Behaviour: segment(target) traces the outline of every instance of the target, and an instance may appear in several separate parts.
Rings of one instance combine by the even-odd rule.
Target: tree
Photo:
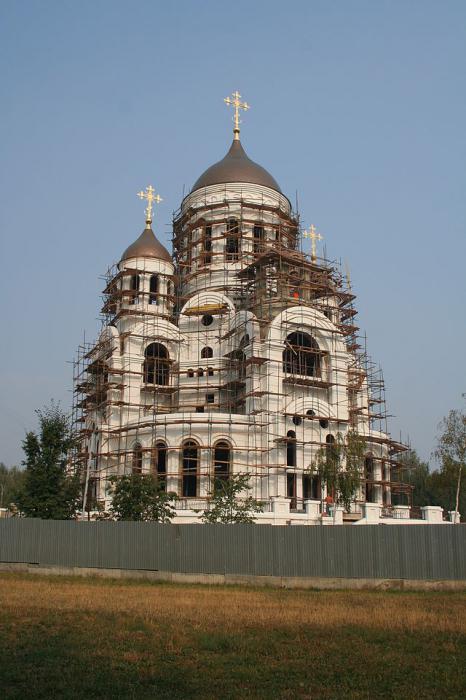
[[[412,506],[419,507],[429,505],[436,505],[434,495],[432,492],[431,475],[428,464],[420,459],[417,453],[413,448],[399,456],[397,461],[400,466],[400,470],[393,468],[392,473],[392,482],[400,481],[408,483],[413,487],[412,496]],[[392,493],[392,503],[402,505],[406,504],[407,495],[403,494]]]
[[[228,479],[215,479],[213,491],[210,492],[210,498],[209,509],[203,511],[202,518],[203,522],[208,523],[254,523],[254,513],[262,512],[262,504],[249,495],[244,495],[253,488],[249,485],[250,475],[244,473],[232,474]]]
[[[23,484],[25,479],[25,471],[15,466],[7,467],[4,463],[0,463],[0,508],[8,508],[15,500],[17,492],[19,491]]]
[[[22,445],[26,458],[23,462],[26,468],[24,482],[16,497],[16,505],[23,516],[47,519],[70,519],[75,516],[80,500],[80,488],[79,475],[70,475],[67,470],[67,455],[75,443],[68,416],[52,401],[49,407],[35,411],[39,419],[39,435],[32,431],[27,433]]]
[[[335,442],[328,444],[317,451],[310,472],[319,476],[322,484],[326,486],[327,493],[333,497],[335,504],[340,504],[348,511],[360,485],[366,449],[365,442],[361,437],[354,432],[348,432],[345,441],[341,433],[337,434]]]
[[[113,476],[109,479],[113,485],[112,505],[109,512],[116,520],[129,521],[153,521],[168,523],[175,515],[174,501],[178,498],[175,493],[167,493],[160,482],[152,474],[131,474],[122,476]]]
[[[449,412],[439,425],[441,432],[437,441],[437,447],[434,454],[441,464],[440,471],[432,473],[432,484],[441,492],[444,507],[453,510],[453,505],[456,513],[461,512],[465,515],[466,504],[465,481],[463,477],[466,467],[466,413],[458,409],[454,409]]]

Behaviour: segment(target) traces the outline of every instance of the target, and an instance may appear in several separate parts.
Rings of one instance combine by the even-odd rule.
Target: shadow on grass
[[[362,699],[402,697],[406,699],[466,697],[466,684],[463,670],[466,666],[466,638],[438,633],[403,633],[348,626],[330,628],[314,627],[257,629],[252,626],[240,633],[229,634],[220,630],[211,633],[195,628],[153,623],[125,614],[91,614],[77,611],[63,614],[45,612],[33,620],[19,624],[11,619],[2,625],[0,635],[1,648],[0,661],[1,695],[3,700],[30,698],[34,700],[129,699],[145,700],[151,698],[225,700],[256,698],[265,700],[295,698],[305,699],[347,698]]]

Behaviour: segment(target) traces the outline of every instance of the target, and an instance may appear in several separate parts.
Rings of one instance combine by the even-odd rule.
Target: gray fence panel
[[[466,526],[427,525],[279,527],[248,525],[165,525],[157,523],[109,522],[80,523],[68,521],[45,521],[29,519],[0,520],[0,562],[33,563],[45,566],[136,569],[173,572],[301,577],[421,579],[427,580],[446,579],[466,580]]]
[[[16,519],[6,519],[0,521],[0,561],[10,563],[39,563],[40,555],[40,522],[32,519],[22,521],[21,527],[18,527]]]

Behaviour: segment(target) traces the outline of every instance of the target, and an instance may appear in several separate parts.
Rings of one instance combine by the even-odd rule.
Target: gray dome
[[[234,140],[228,152],[224,158],[207,169],[198,179],[192,188],[191,192],[210,185],[237,182],[250,183],[264,186],[275,190],[281,193],[281,189],[275,179],[261,166],[257,164],[248,157],[239,140]]]
[[[132,258],[141,258],[145,257],[161,259],[168,262],[172,262],[171,256],[165,247],[158,241],[149,225],[147,226],[136,241],[129,246],[122,255],[121,260],[124,260]]]

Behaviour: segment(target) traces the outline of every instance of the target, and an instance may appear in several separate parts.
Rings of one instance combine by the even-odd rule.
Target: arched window
[[[145,384],[154,384],[167,386],[169,383],[169,371],[170,363],[167,349],[161,343],[151,343],[145,350],[145,356],[143,374]]]
[[[229,479],[231,466],[231,451],[229,443],[225,441],[220,441],[215,444],[214,449],[214,479],[217,480],[227,481]]]
[[[283,371],[288,374],[293,374],[309,376],[320,376],[321,362],[321,356],[318,344],[309,334],[298,331],[288,335],[285,342],[285,348],[283,352]]]
[[[139,294],[138,294],[140,287],[140,276],[136,274],[131,276],[130,281],[130,291],[131,289],[130,302],[132,304],[137,304],[139,300]]]
[[[187,372],[187,377],[189,378],[193,378],[194,376],[194,370],[192,369],[188,369]]]
[[[152,453],[152,473],[158,480],[160,488],[165,491],[166,489],[167,463],[167,447],[165,443],[161,441],[156,443]]]
[[[287,432],[287,466],[296,467],[296,434],[295,432],[291,430]]]
[[[192,440],[184,441],[182,448],[182,495],[185,497],[195,497],[197,494],[198,470],[199,462],[199,448],[197,443]]]
[[[338,458],[338,451],[335,445],[335,437],[331,434],[326,435],[326,451],[327,461],[329,464],[336,465]]]
[[[150,284],[149,303],[155,305],[158,303],[159,283],[159,276],[155,274],[150,276]]]
[[[374,460],[372,456],[367,456],[365,459],[365,477],[366,481],[365,486],[365,496],[366,502],[374,502],[374,486],[373,482],[374,478]]]
[[[132,474],[141,474],[142,472],[143,451],[140,443],[136,443],[133,448],[132,457]]]
[[[232,218],[227,221],[227,233],[225,249],[226,251],[226,261],[237,261],[239,258],[240,243],[239,238],[239,228],[238,221]]]
[[[202,243],[202,247],[201,264],[206,265],[210,264],[212,260],[212,226],[206,226],[204,232],[204,237]]]
[[[203,347],[201,351],[201,358],[203,359],[208,358],[212,358],[213,356],[213,349],[210,347]]]
[[[263,249],[264,231],[264,227],[257,225],[253,225],[253,248],[254,252],[261,252]]]
[[[203,368],[199,368],[197,372],[197,376],[199,377],[203,377],[204,376],[204,372]]]

